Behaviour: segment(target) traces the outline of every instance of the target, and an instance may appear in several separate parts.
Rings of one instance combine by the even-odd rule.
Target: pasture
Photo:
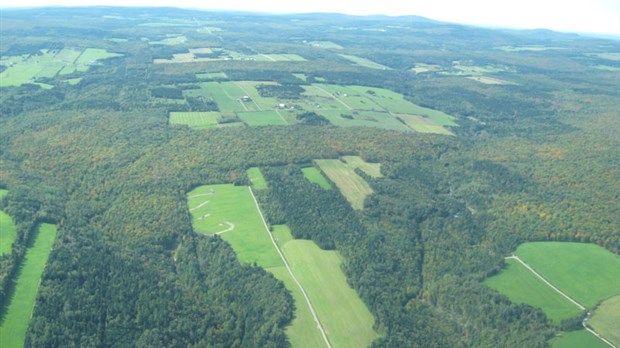
[[[602,302],[596,309],[592,317],[588,321],[588,323],[595,331],[618,347],[620,347],[620,295],[617,295]]]
[[[199,129],[213,128],[218,126],[218,120],[220,117],[220,112],[170,112],[169,120],[170,124],[180,124],[189,126],[190,128]]]
[[[320,159],[315,161],[323,172],[339,189],[344,196],[354,209],[359,210],[363,209],[365,199],[369,194],[373,193],[373,191],[365,180],[356,173],[355,173],[354,169],[337,159]]]
[[[331,344],[335,347],[368,347],[374,339],[378,336],[373,329],[374,318],[356,292],[348,284],[341,267],[341,258],[338,252],[322,250],[314,242],[307,240],[290,240],[282,245],[281,248],[294,273],[306,291],[314,307]]]
[[[241,112],[238,112],[237,115],[241,120],[249,126],[255,127],[258,126],[283,125],[288,125],[288,122],[281,116],[277,110],[269,110],[267,111]]]
[[[252,183],[253,188],[257,190],[266,189],[267,187],[267,183],[262,173],[258,167],[250,167],[246,172],[247,175],[249,179]]]
[[[610,348],[610,346],[605,343],[589,332],[584,329],[580,330],[564,333],[550,341],[552,348]]]
[[[177,35],[179,36],[170,36],[161,40],[155,41],[149,41],[150,46],[151,45],[178,45],[187,42],[187,37],[186,37],[182,35]]]
[[[605,249],[594,244],[563,242],[533,242],[521,244],[514,253],[526,262],[546,279],[578,302],[587,307],[592,307],[602,300],[620,294],[620,256],[612,253]]]
[[[308,43],[309,46],[327,49],[337,49],[339,50],[344,48],[340,45],[330,41],[313,41]]]
[[[188,193],[188,205],[192,218],[192,225],[196,232],[208,235],[218,235],[229,243],[242,263],[250,264],[254,262],[264,268],[276,267],[284,265],[273,246],[270,237],[263,224],[249,189],[247,186],[235,186],[231,184],[211,185],[200,186]]]
[[[374,69],[387,70],[391,69],[391,68],[372,61],[368,59],[352,55],[341,54],[337,54],[340,56],[348,60],[358,66]]]
[[[10,254],[12,249],[12,245],[16,238],[16,229],[12,219],[9,215],[4,212],[0,210],[0,255]],[[8,194],[8,190],[0,189],[0,201]]]
[[[0,347],[22,347],[23,345],[30,318],[34,307],[41,276],[43,272],[57,233],[56,226],[49,224],[40,224],[32,246],[28,248],[24,257],[23,262],[17,273],[15,287],[6,309],[6,313],[0,326]]]
[[[422,116],[401,114],[397,116],[409,127],[414,130],[421,133],[428,133],[450,135],[455,135],[450,130],[434,122],[430,118]]]
[[[489,77],[485,76],[467,76],[466,78],[470,79],[474,81],[479,82],[483,84],[496,85],[505,85],[514,84],[514,83],[496,78]]]
[[[209,73],[204,73],[196,74],[196,78],[203,80],[224,80],[228,79],[228,76],[223,72],[211,72]]]
[[[557,323],[564,319],[574,316],[582,312],[577,306],[559,294],[537,277],[528,269],[516,260],[512,259],[506,259],[506,267],[499,274],[485,280],[484,284],[507,296],[513,303],[524,303],[543,310],[547,317]]]
[[[313,167],[305,167],[307,168],[302,168],[302,171],[305,178],[309,181],[318,185],[324,189],[326,190],[330,190],[332,188],[330,183],[329,182],[321,173],[317,168]]]

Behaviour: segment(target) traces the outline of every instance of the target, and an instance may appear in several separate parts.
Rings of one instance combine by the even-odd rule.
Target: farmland
[[[332,188],[331,185],[318,169],[314,167],[305,167],[307,168],[302,168],[302,172],[303,172],[305,178],[309,180],[311,182],[317,184],[323,188],[327,190],[329,190]]]
[[[515,254],[520,257],[544,277],[571,297],[585,306],[592,307],[602,300],[612,296],[620,294],[620,256],[613,254],[601,247],[593,244],[560,242],[533,242],[520,245]]]
[[[617,346],[620,346],[620,326],[617,324],[620,323],[620,295],[604,300],[596,309],[592,317],[588,320],[588,324],[598,333],[613,343]]]
[[[15,226],[12,219],[9,215],[4,212],[0,210],[0,255],[7,254],[11,252],[13,242],[15,241],[16,235],[16,231]],[[8,194],[8,190],[0,189],[0,201]]]
[[[585,330],[579,330],[566,333],[562,333],[559,337],[554,338],[551,342],[551,348],[609,348],[609,345],[608,345],[589,332]]]
[[[354,169],[360,169],[366,174],[374,178],[380,178],[384,176],[381,173],[381,163],[369,163],[365,161],[359,156],[343,156],[342,159],[347,165]]]
[[[218,120],[220,117],[220,113],[216,112],[171,112],[169,120],[170,124],[181,124],[189,126],[190,128],[199,129],[212,128],[218,126]]]
[[[348,60],[359,66],[374,69],[379,69],[384,70],[391,69],[388,67],[377,63],[365,58],[352,55],[340,54],[338,55]]]
[[[267,187],[267,183],[263,175],[258,167],[251,167],[253,168],[249,168],[246,172],[248,176],[248,177],[252,183],[253,188],[259,190],[268,188]]]
[[[492,288],[509,297],[512,302],[519,303],[525,303],[537,308],[541,308],[548,318],[558,323],[563,319],[569,318],[582,312],[578,307],[559,294],[551,288],[520,263],[517,260],[509,259],[506,262],[506,268],[499,274],[487,279],[484,283]]]
[[[364,201],[367,196],[373,192],[368,183],[354,171],[354,169],[340,160],[336,159],[325,159],[321,160],[314,160],[329,179],[334,182],[344,196],[354,209],[362,210],[364,206]]]
[[[204,48],[188,49],[187,52],[173,54],[172,59],[160,58],[154,59],[152,63],[159,64],[202,62],[232,61],[259,62],[302,62],[307,60],[296,54],[246,54],[230,50],[223,49],[218,47],[212,48]],[[156,42],[151,42],[151,44],[168,45],[176,45],[186,42],[181,38],[170,38]],[[203,56],[201,55],[215,53],[210,56]]]
[[[9,303],[4,317],[0,327],[0,347],[22,347],[35,302],[36,296],[39,286],[40,280],[57,233],[55,226],[50,224],[40,224],[32,246],[27,249],[23,262],[20,268],[14,290]]]

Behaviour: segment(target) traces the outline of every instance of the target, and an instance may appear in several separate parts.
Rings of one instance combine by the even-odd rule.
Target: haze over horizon
[[[156,7],[166,6],[207,10],[226,10],[271,13],[340,13],[352,15],[376,15],[380,14],[393,16],[406,15],[417,15],[436,20],[472,25],[524,29],[547,29],[566,32],[590,33],[620,35],[620,1],[612,0],[602,0],[566,2],[561,0],[533,0],[509,1],[473,0],[466,2],[450,0],[436,0],[431,3],[418,1],[386,0],[380,2],[365,0],[356,1],[353,7],[350,2],[321,0],[292,2],[283,0],[267,0],[259,2],[252,2],[245,0],[231,0],[224,3],[198,0],[74,0],[23,0],[18,3],[1,0],[0,7],[85,6],[133,6]]]

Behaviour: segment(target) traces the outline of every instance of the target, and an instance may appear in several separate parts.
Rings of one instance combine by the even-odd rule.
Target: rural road
[[[284,264],[288,272],[301,291],[308,306],[319,331],[320,331],[322,336],[325,343],[328,348],[332,348],[330,343],[319,319],[315,311],[305,290],[298,280],[295,276],[286,259],[280,249],[271,232],[270,232],[259,206],[255,196],[253,192],[248,185],[248,188],[254,201],[256,208],[258,211],[266,231]]]
[[[570,297],[559,289],[549,282],[536,271],[521,259],[514,254],[504,259],[513,259],[519,262],[547,285],[564,297],[574,304],[582,310],[586,310],[585,306],[582,305]],[[593,330],[587,326],[587,321],[590,317],[591,313],[589,311],[587,317],[582,321],[582,325],[585,329],[610,346],[614,348],[618,348],[616,346]]]

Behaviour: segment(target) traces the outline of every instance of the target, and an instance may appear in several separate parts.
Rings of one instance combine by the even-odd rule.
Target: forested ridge
[[[10,254],[0,256],[0,303],[4,309],[21,261],[38,223],[56,223],[59,232],[42,278],[26,339],[26,347],[152,347],[157,346],[288,347],[284,329],[293,318],[293,300],[282,284],[258,266],[240,264],[230,246],[218,236],[207,237],[193,233],[185,194],[198,185],[222,183],[249,184],[245,169],[260,166],[270,188],[255,192],[270,225],[288,224],[296,238],[312,239],[322,248],[340,251],[346,277],[375,317],[379,337],[373,347],[545,347],[559,329],[536,308],[515,304],[480,282],[501,269],[504,257],[525,241],[552,240],[594,242],[616,253],[620,252],[620,157],[620,95],[617,89],[618,72],[593,69],[598,64],[614,67],[618,62],[594,55],[600,51],[618,52],[620,43],[555,33],[548,42],[532,33],[493,31],[442,24],[418,18],[361,18],[341,16],[266,16],[149,9],[85,8],[5,11],[1,56],[13,56],[66,47],[100,47],[123,55],[90,67],[89,71],[37,80],[54,86],[51,90],[32,83],[0,88],[0,186],[10,190],[0,207],[15,220],[18,237]],[[403,94],[410,101],[457,116],[456,137],[356,127],[340,128],[317,121],[286,126],[218,128],[199,131],[168,124],[169,111],[216,111],[213,101],[185,101],[182,91],[200,85],[197,72],[224,72],[229,80],[274,81],[289,88],[263,86],[265,95],[299,95],[300,85],[315,82],[387,88]],[[360,211],[353,210],[337,189],[326,190],[306,180],[300,170],[318,159],[338,157],[357,154],[369,162],[381,163],[383,178],[364,177],[374,191]],[[241,52],[295,53],[308,60],[298,62],[223,61],[152,65],[152,59],[216,45]],[[520,73],[507,70],[493,76],[516,81],[517,85],[485,85],[456,75],[408,72],[415,63],[438,65],[451,72],[457,59],[483,66],[509,64]],[[347,48],[347,53],[371,59],[395,70],[370,69],[349,64],[333,52],[304,44],[316,40],[335,42]],[[185,22],[185,27],[139,26],[153,22],[193,19],[215,22],[223,30],[206,35]],[[499,46],[542,45],[552,42],[565,50],[520,53],[494,49]],[[155,46],[142,39],[165,40],[171,31],[185,35],[189,43]],[[402,32],[338,30],[336,26],[368,29],[405,26]],[[68,13],[80,19],[68,22],[57,17]],[[26,18],[39,13],[41,22],[36,25]],[[62,82],[69,77],[82,78],[76,85]],[[291,74],[302,72],[308,77],[305,82]]]

